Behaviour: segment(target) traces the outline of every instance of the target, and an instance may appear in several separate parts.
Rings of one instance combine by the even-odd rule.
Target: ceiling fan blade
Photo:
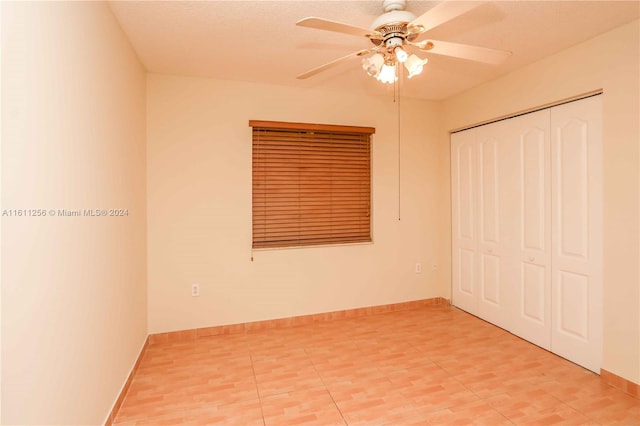
[[[420,43],[411,44],[425,51],[436,54],[492,64],[499,64],[508,58],[513,52],[487,48],[457,43],[434,40],[426,40]]]
[[[446,1],[437,5],[412,21],[409,25],[409,27],[421,27],[420,32],[426,32],[471,10],[483,4],[485,2],[452,1]]]
[[[296,25],[311,28],[342,33],[351,35],[367,37],[371,35],[376,35],[375,31],[346,24],[315,17],[306,17],[295,23]]]
[[[304,79],[308,78],[339,64],[347,61],[355,57],[365,55],[377,49],[375,48],[366,49],[358,51],[337,59],[318,67],[297,76],[296,79]]]

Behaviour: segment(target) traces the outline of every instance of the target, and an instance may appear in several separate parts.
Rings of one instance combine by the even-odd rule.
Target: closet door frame
[[[451,135],[452,187],[452,304],[508,330],[540,346],[598,373],[602,358],[602,96],[591,96],[531,113],[549,117],[521,126],[528,121],[521,117],[505,120]],[[490,127],[502,129],[503,135],[491,137]],[[493,209],[495,223],[488,222],[484,214]],[[492,186],[488,202],[494,206],[487,210],[487,182]],[[544,186],[544,197],[540,202],[540,185]],[[492,292],[487,304],[487,288]],[[534,203],[536,211],[528,216]],[[461,150],[467,157],[461,161]],[[487,152],[494,158],[487,161]],[[503,178],[513,183],[503,184]],[[470,207],[462,213],[463,205]],[[494,170],[486,174],[487,167]]]

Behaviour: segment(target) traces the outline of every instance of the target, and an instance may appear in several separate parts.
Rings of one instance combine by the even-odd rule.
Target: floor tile
[[[586,417],[580,416],[572,409],[555,397],[542,390],[530,390],[527,391],[497,395],[486,399],[487,403],[515,424],[553,423],[568,420],[578,420],[579,423],[589,421]]]
[[[318,374],[311,361],[304,351],[297,355],[292,355],[275,358],[263,359],[254,363],[255,380],[261,397],[292,391],[323,386],[323,382]]]
[[[247,401],[229,404],[206,406],[186,412],[184,416],[184,424],[201,425],[242,426],[262,426],[264,425],[260,401],[257,399]]]
[[[387,378],[374,381],[355,381],[335,384],[329,387],[332,396],[345,419],[349,425],[368,425],[401,424],[415,418],[419,413],[413,403],[402,395]]]
[[[489,426],[510,425],[514,424],[489,405],[481,401],[452,406],[448,408],[430,413],[425,416],[428,423],[432,425],[485,425]]]
[[[345,425],[344,419],[327,390],[320,386],[319,388],[296,391],[270,396],[261,399],[265,426],[306,425],[330,426],[337,425]]]

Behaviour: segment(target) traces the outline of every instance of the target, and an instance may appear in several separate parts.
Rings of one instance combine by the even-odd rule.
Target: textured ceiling
[[[382,11],[381,1],[238,1],[110,1],[111,8],[146,68],[150,72],[255,82],[308,88],[321,87],[343,90],[365,90],[375,93],[386,93],[390,88],[367,76],[356,59],[306,80],[296,80],[296,75],[352,52],[371,46],[367,39],[295,26],[295,22],[306,16],[315,16],[367,28]],[[473,10],[428,32],[430,38],[512,51],[513,55],[501,65],[489,65],[426,53],[429,60],[422,75],[402,82],[402,95],[425,99],[443,99],[492,79],[598,35],[640,17],[640,1],[571,1],[508,1],[486,2]],[[407,10],[419,16],[440,2],[431,1],[408,1]]]

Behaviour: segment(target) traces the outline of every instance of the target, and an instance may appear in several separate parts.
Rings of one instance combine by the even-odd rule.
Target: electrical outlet
[[[200,295],[200,285],[196,283],[197,284],[192,284],[191,289],[191,296],[194,297],[199,297]]]
[[[415,273],[421,273],[422,269],[421,263],[416,263],[415,266]]]

